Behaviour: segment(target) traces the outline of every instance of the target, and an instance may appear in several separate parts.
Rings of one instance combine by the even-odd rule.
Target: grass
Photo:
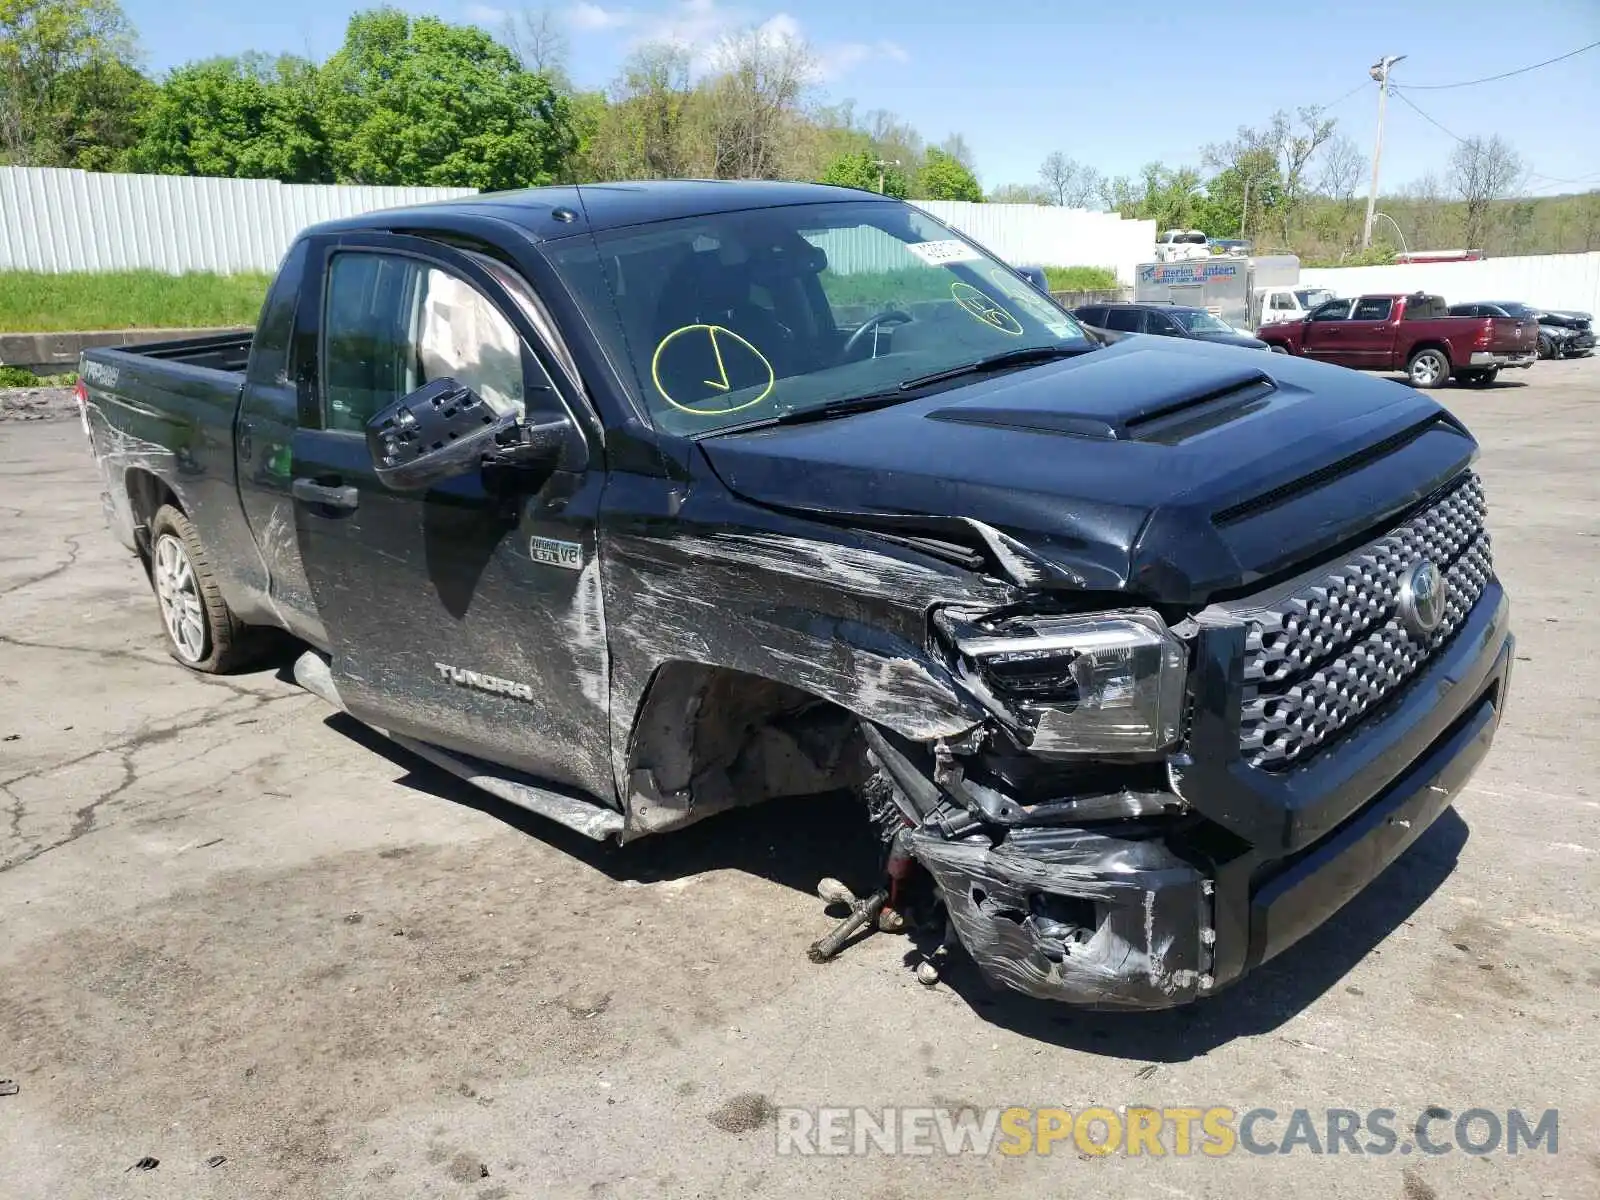
[[[27,369],[11,365],[0,365],[0,388],[71,387],[77,383],[77,372],[40,376]]]
[[[1084,291],[1117,289],[1119,285],[1115,271],[1109,268],[1081,266],[1066,267],[1048,267],[1044,269],[1050,291]]]
[[[257,273],[226,275],[203,273],[176,275],[142,271],[49,274],[0,270],[0,333],[83,331],[128,328],[199,328],[254,324],[271,276]]]

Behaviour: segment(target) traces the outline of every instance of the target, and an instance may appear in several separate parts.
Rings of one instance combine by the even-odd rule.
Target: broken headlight
[[[1180,736],[1186,677],[1186,649],[1154,612],[1135,610],[1095,615],[959,619],[948,615],[939,622],[960,655],[962,670],[991,706],[1030,733],[1034,753],[1068,755],[1151,754],[1171,746]]]

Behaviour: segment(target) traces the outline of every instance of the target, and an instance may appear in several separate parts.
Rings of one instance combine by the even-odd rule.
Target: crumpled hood
[[[707,438],[698,445],[727,488],[750,502],[871,529],[930,526],[930,535],[948,539],[950,528],[969,530],[977,546],[1018,543],[1049,569],[1040,586],[1133,592],[1151,601],[1195,604],[1284,572],[1390,520],[1456,474],[1477,452],[1472,437],[1434,402],[1402,385],[1323,364],[1175,339],[1131,339],[1067,360],[994,377],[883,409],[818,422]]]

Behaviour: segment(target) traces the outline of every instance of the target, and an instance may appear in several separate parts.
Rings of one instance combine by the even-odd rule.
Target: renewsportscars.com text
[[[1411,1116],[1387,1108],[1251,1109],[1199,1105],[1167,1107],[1004,1108],[890,1107],[784,1107],[777,1110],[776,1149],[779,1155],[1048,1155],[1054,1152],[1126,1156],[1332,1155],[1557,1154],[1559,1147],[1559,1111],[1541,1110],[1429,1107]]]

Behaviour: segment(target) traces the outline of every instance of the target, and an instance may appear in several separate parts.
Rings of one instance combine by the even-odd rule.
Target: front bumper
[[[1488,352],[1473,352],[1470,357],[1471,367],[1522,368],[1531,367],[1537,360],[1537,352],[1517,354],[1504,354]]]
[[[1457,633],[1400,692],[1299,768],[1271,773],[1245,763],[1238,746],[1244,632],[1234,625],[1204,629],[1199,637],[1188,761],[1172,778],[1193,822],[1165,836],[1150,836],[1149,823],[1129,822],[1092,828],[1032,827],[950,840],[925,827],[912,835],[915,854],[936,878],[958,936],[988,978],[1031,995],[1099,1008],[1150,1009],[1180,1005],[1229,984],[1313,930],[1381,873],[1447,808],[1486,753],[1498,724],[1514,658],[1508,599],[1492,580]]]

